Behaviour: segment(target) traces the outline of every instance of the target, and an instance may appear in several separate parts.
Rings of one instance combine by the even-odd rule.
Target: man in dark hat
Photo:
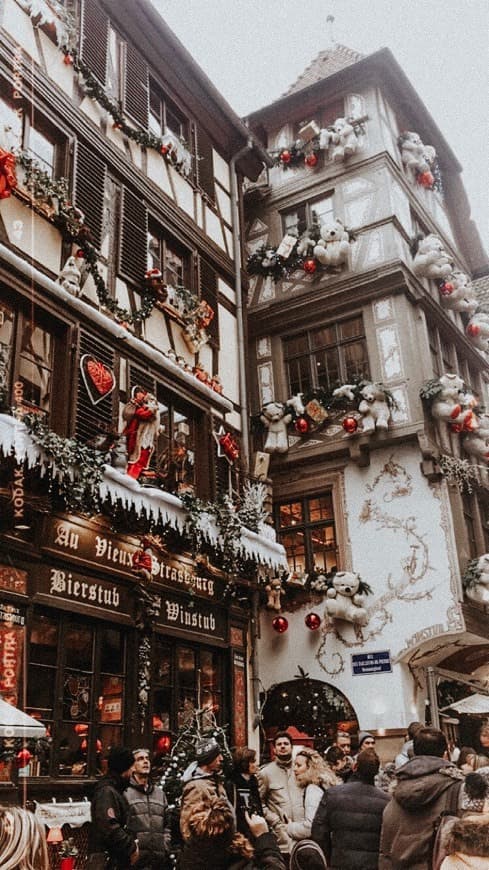
[[[96,784],[91,804],[92,823],[89,831],[88,860],[87,869],[92,870],[106,870],[108,857],[111,870],[126,870],[136,864],[139,858],[138,842],[126,829],[128,805],[123,793],[128,784],[134,764],[134,756],[132,750],[114,745],[110,750],[108,758],[108,773]]]
[[[183,839],[188,840],[190,836],[189,819],[193,813],[196,806],[212,797],[216,796],[228,800],[220,772],[223,759],[221,747],[214,737],[208,737],[197,741],[195,755],[195,761],[191,763],[184,773],[182,780],[184,784],[181,806],[180,819],[180,828]]]

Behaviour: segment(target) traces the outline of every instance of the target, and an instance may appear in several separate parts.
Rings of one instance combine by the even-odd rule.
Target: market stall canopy
[[[42,738],[46,736],[46,730],[43,724],[20,710],[1,699],[0,700],[0,738]]]
[[[477,693],[465,698],[448,706],[443,708],[443,710],[453,710],[459,713],[470,714],[489,714],[489,696]]]

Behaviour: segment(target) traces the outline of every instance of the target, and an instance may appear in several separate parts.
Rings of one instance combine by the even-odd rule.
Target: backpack
[[[459,797],[461,786],[457,788],[452,787],[449,794],[446,809],[440,813],[434,824],[431,853],[430,870],[440,870],[442,864],[444,859],[448,854],[446,847],[447,837],[454,823],[459,817],[457,813]]]

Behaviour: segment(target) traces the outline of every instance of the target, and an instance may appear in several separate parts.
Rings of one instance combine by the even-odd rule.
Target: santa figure
[[[140,386],[135,386],[132,391],[132,397],[123,410],[122,417],[126,424],[123,433],[126,437],[128,458],[127,474],[137,480],[148,467],[160,428],[160,415],[158,403],[156,397]]]

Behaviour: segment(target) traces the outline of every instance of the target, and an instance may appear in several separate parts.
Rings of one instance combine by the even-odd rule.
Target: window
[[[36,776],[69,776],[98,775],[102,773],[102,758],[110,746],[122,743],[122,726],[124,715],[126,660],[125,632],[110,625],[100,625],[76,618],[69,614],[61,616],[35,610],[30,631],[26,712],[39,719],[46,725],[52,741],[38,741],[31,764],[30,774]]]
[[[214,715],[218,722],[222,722],[224,717],[223,704],[223,691],[224,673],[222,653],[218,651],[195,646],[187,643],[172,644],[163,635],[158,635],[155,640],[153,686],[153,748],[156,755],[166,753],[171,747],[171,733],[176,733],[181,727],[190,722],[195,710],[206,708]],[[203,713],[202,729],[209,727],[212,722],[205,723],[206,714]]]
[[[121,103],[123,98],[122,85],[122,72],[124,57],[124,44],[120,36],[109,23],[108,38],[107,63],[106,78],[106,93],[114,100]]]
[[[148,268],[156,268],[160,270],[166,283],[173,287],[184,286],[189,289],[190,277],[190,254],[175,241],[162,235],[154,228],[148,232],[148,243],[147,264]]]
[[[321,225],[333,219],[334,215],[334,196],[332,192],[323,197],[301,205],[297,206],[293,209],[282,213],[282,221],[284,234],[292,230],[301,234],[314,223],[318,223]]]
[[[162,91],[154,81],[150,79],[149,104],[150,108],[149,117],[149,129],[157,136],[162,136],[169,131],[186,144],[189,138],[189,124],[188,119],[174,102],[166,95]]]
[[[369,371],[367,350],[362,317],[359,316],[330,325],[321,327],[283,340],[284,354],[290,395],[321,387],[330,389],[340,383],[347,383],[356,377],[369,377]]]
[[[63,174],[65,170],[64,159],[64,150],[59,132],[46,121],[39,114],[26,104],[19,114],[6,100],[0,100],[0,126],[5,132],[6,141],[11,149],[22,148],[51,179]]]
[[[328,573],[337,569],[338,557],[333,506],[333,495],[332,490],[322,494],[281,503],[276,506],[276,525],[278,537],[286,551],[289,568],[301,574],[314,571]]]
[[[463,492],[462,497],[462,505],[464,521],[467,537],[468,550],[470,559],[477,557],[479,555],[476,531],[476,505],[474,496]]]
[[[28,314],[2,306],[0,310],[0,392],[3,385],[6,407],[13,404],[12,386],[14,382],[21,384],[21,404],[26,412],[37,412],[43,414],[53,429],[55,420],[65,416],[67,408],[64,393],[69,375],[66,366],[66,333],[61,325],[53,323],[37,310]],[[19,391],[17,387],[15,401],[19,401]]]
[[[187,492],[194,493],[196,482],[197,421],[180,406],[172,401],[162,388],[158,388],[157,395],[160,407],[161,431],[159,436],[155,461],[156,469],[165,490],[171,492],[179,494]]]

